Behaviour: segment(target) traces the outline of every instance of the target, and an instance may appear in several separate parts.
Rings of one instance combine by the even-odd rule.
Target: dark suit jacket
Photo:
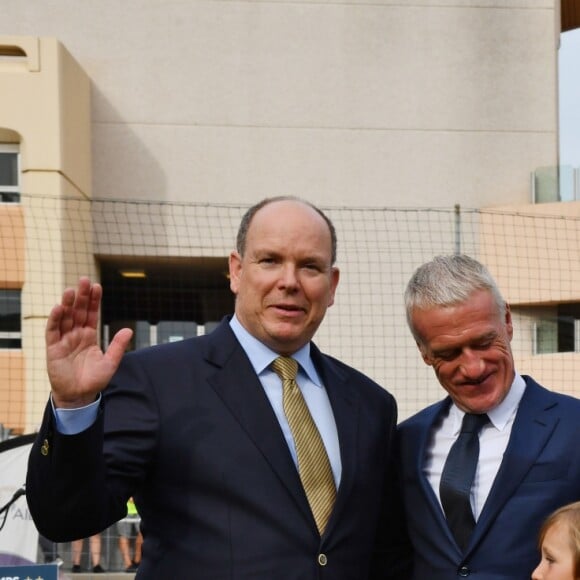
[[[342,461],[342,477],[333,514],[322,539],[319,535],[296,469],[274,413],[246,355],[225,320],[211,335],[128,353],[104,394],[100,418],[90,429],[74,437],[56,433],[51,407],[47,407],[40,433],[31,452],[27,482],[28,504],[39,531],[56,542],[89,536],[125,516],[127,498],[134,496],[142,519],[144,546],[138,579],[308,580],[312,579],[347,580],[409,578],[403,521],[394,473],[395,453],[396,406],[393,397],[361,373],[323,354],[312,344],[312,358],[326,386],[337,425]]]
[[[422,470],[432,428],[451,403],[450,398],[429,407],[399,425],[401,471],[410,536],[415,548],[415,570],[413,578],[420,580],[447,580],[461,575],[480,580],[528,580],[540,559],[537,544],[539,527],[546,516],[559,506],[580,499],[580,400],[546,390],[529,377],[524,377],[527,386],[518,410],[504,458],[465,554],[461,553],[450,532],[437,499]]]

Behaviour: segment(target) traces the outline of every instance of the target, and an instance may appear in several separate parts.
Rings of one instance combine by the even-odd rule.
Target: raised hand
[[[119,329],[104,354],[97,342],[97,329],[102,293],[101,284],[91,282],[88,277],[80,277],[76,290],[71,288],[65,290],[60,304],[54,306],[48,318],[45,336],[46,340],[47,370],[52,389],[52,396],[55,407],[74,408],[86,405],[94,401],[98,393],[104,389],[118,367],[132,336],[132,330],[128,328]]]

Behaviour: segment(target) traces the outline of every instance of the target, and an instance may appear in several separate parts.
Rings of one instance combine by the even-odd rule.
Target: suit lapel
[[[308,518],[314,522],[299,476],[274,412],[259,380],[248,358],[232,332],[226,320],[208,336],[208,347],[205,359],[216,368],[216,372],[208,377],[209,383],[267,461],[293,499]]]
[[[527,386],[517,412],[506,451],[484,507],[478,521],[470,544],[474,546],[489,528],[506,503],[513,495],[530,469],[536,461],[538,456],[552,435],[557,424],[559,417],[544,412],[557,404],[547,391],[541,388],[530,378],[525,377]]]
[[[442,401],[431,406],[426,411],[423,421],[424,428],[420,429],[417,435],[414,456],[417,476],[424,495],[427,499],[427,503],[435,520],[440,527],[443,534],[445,534],[451,544],[456,546],[455,540],[450,530],[437,496],[432,487],[425,474],[424,468],[427,457],[427,449],[432,436],[432,432],[435,425],[448,410],[451,404],[451,399],[448,397]]]

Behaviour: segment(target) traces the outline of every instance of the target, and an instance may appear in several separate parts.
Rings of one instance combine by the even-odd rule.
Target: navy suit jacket
[[[27,483],[29,507],[40,533],[54,540],[65,541],[89,536],[125,516],[127,499],[134,495],[142,521],[144,539],[143,558],[137,576],[140,580],[180,578],[211,580],[318,580],[409,579],[408,547],[405,543],[405,527],[395,470],[396,403],[391,395],[364,375],[312,347],[312,358],[327,389],[337,426],[342,464],[342,475],[335,507],[324,536],[320,538],[299,478],[275,414],[243,349],[225,320],[211,335],[128,353],[103,395],[102,409],[95,425],[78,435],[68,436],[57,433],[50,405],[30,456]]]
[[[450,398],[434,404],[399,425],[401,472],[410,536],[415,549],[414,579],[419,580],[446,580],[459,576],[472,577],[478,580],[528,580],[540,559],[537,544],[538,531],[544,518],[557,507],[580,499],[580,400],[546,390],[529,377],[524,377],[527,386],[515,418],[510,439],[499,470],[465,553],[461,553],[448,527],[441,507],[423,471],[432,428],[451,405]]]

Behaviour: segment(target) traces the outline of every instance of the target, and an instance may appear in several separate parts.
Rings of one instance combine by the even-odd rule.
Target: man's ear
[[[432,366],[432,360],[427,353],[425,348],[417,339],[416,344],[418,349],[424,362],[429,366]]]
[[[337,288],[340,276],[340,270],[336,267],[332,267],[330,275],[331,279],[330,286],[330,294],[328,304],[328,308],[334,304],[335,298],[336,288]]]
[[[233,293],[237,295],[239,288],[240,281],[242,270],[242,259],[240,255],[237,251],[231,251],[228,264],[229,268],[230,288]]]
[[[513,336],[513,326],[511,312],[510,305],[506,303],[505,308],[505,319],[504,321],[506,325],[506,330],[510,341],[512,340]]]

